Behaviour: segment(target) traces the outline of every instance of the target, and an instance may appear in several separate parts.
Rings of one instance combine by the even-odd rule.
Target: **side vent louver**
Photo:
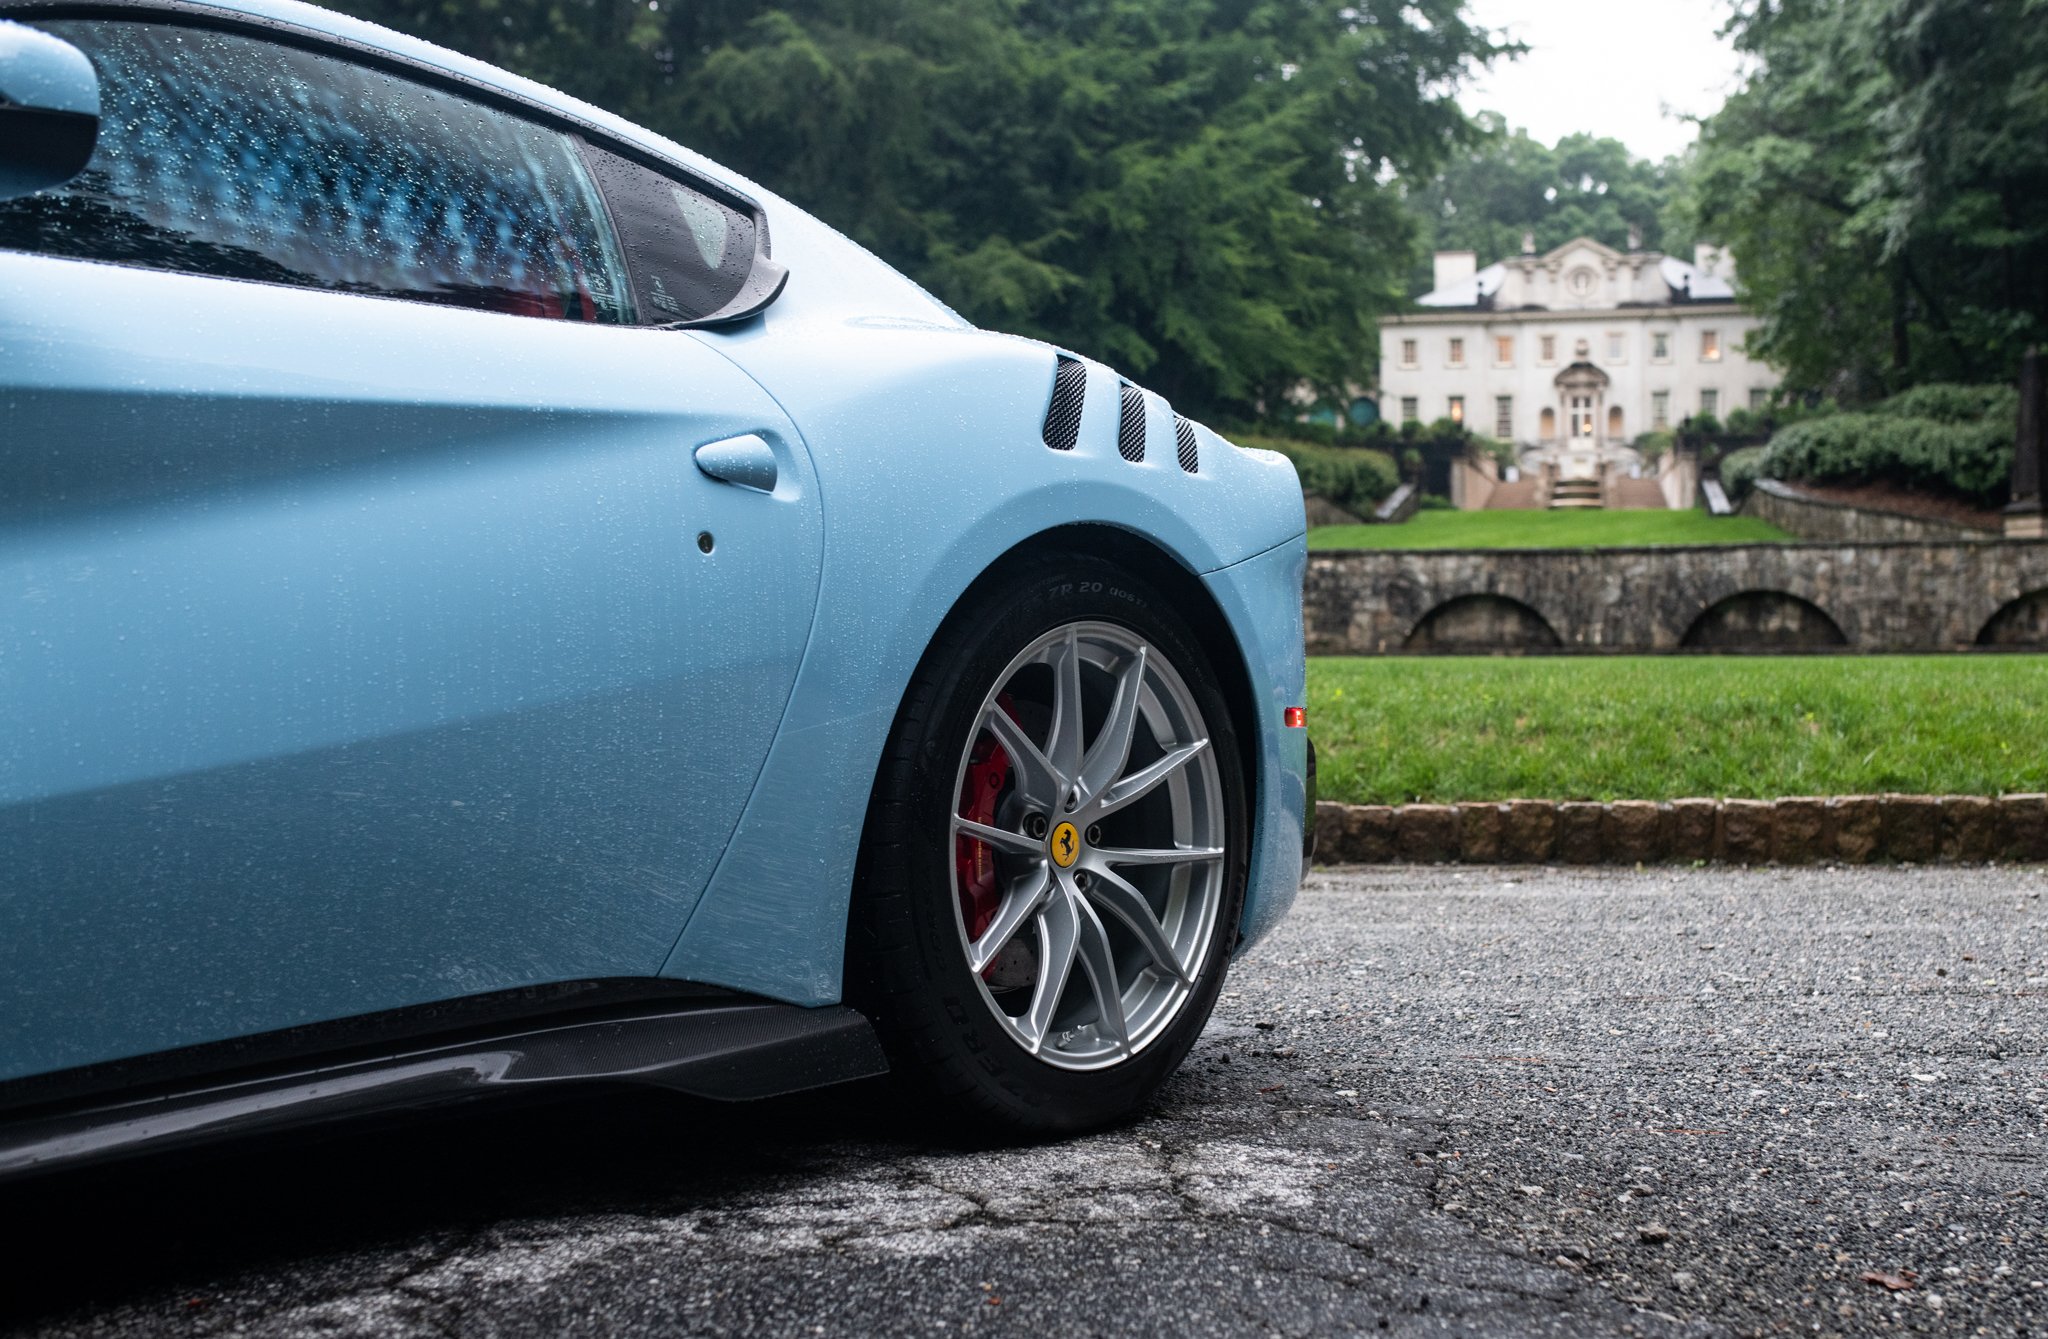
[[[1118,449],[1123,459],[1133,463],[1142,462],[1145,456],[1146,424],[1144,392],[1126,382],[1121,389],[1121,398]]]
[[[1086,387],[1086,369],[1078,360],[1062,355],[1058,357],[1053,392],[1043,425],[1043,439],[1048,447],[1055,450],[1068,451],[1075,449],[1084,404]]]
[[[1175,427],[1178,462],[1183,471],[1193,474],[1198,472],[1199,463],[1197,442],[1194,425],[1184,416],[1175,414]]]

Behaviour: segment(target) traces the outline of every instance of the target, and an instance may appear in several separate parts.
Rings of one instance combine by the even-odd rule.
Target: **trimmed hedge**
[[[1399,474],[1394,461],[1383,451],[1364,448],[1321,446],[1298,440],[1239,435],[1232,439],[1244,447],[1276,451],[1293,461],[1304,489],[1317,494],[1363,517],[1398,486]]]
[[[1841,482],[1889,481],[1993,504],[2004,496],[2012,464],[2018,395],[2012,387],[1933,384],[1902,392],[1864,413],[1838,413],[1790,425],[1773,436],[1759,464],[1762,476],[1790,481]],[[1728,462],[1722,466],[1723,486],[1731,486]]]
[[[1766,448],[1761,446],[1752,446],[1733,451],[1723,458],[1719,466],[1720,481],[1731,502],[1740,502],[1752,489],[1761,469]]]
[[[1950,384],[1930,384],[1911,389],[1889,398],[1875,407],[1875,412],[1895,417],[1925,419],[1947,424],[1971,423],[1987,421],[2016,424],[2019,395],[2014,387],[2003,385],[1978,386]]]
[[[1769,478],[1823,482],[1885,480],[1995,503],[2007,487],[2012,462],[2014,432],[2010,425],[1986,422],[1952,424],[1924,418],[1900,418],[1877,413],[1844,413],[1795,425],[1778,433],[1765,450],[1761,472]]]

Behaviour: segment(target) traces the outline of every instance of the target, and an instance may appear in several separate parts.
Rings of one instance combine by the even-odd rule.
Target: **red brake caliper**
[[[980,939],[1002,904],[993,849],[978,839],[962,836],[956,843],[956,881],[970,941]],[[986,825],[994,825],[998,800],[1011,776],[1011,763],[1005,750],[985,732],[974,743],[959,798],[959,816]],[[1014,719],[1015,715],[1008,694],[998,699],[998,705]]]

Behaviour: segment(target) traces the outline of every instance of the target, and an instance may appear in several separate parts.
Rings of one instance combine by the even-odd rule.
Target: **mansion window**
[[[1721,348],[1717,330],[1704,330],[1701,332],[1700,359],[1704,362],[1718,362],[1721,358]]]
[[[1495,436],[1503,440],[1507,440],[1513,438],[1513,396],[1496,396],[1496,407]]]
[[[1400,357],[1401,365],[1406,368],[1412,368],[1417,366],[1419,362],[1419,356],[1418,339],[1402,339],[1400,346]]]
[[[1465,340],[1460,337],[1453,337],[1448,340],[1447,362],[1450,367],[1462,367],[1465,362]]]
[[[1719,403],[1717,389],[1703,389],[1701,392],[1700,409],[1702,416],[1717,416]]]
[[[1451,421],[1458,424],[1463,424],[1465,417],[1465,400],[1463,396],[1451,396],[1448,400],[1448,416]]]
[[[1416,422],[1419,418],[1419,402],[1418,397],[1406,396],[1400,400],[1401,416],[1402,423]]]
[[[1554,363],[1556,359],[1556,335],[1543,335],[1540,339],[1540,362],[1547,364]]]
[[[1611,363],[1618,363],[1625,360],[1625,335],[1620,332],[1608,332],[1606,338],[1606,360]]]
[[[1770,393],[1768,389],[1762,388],[1752,388],[1749,392],[1749,408],[1754,412],[1763,412],[1767,407]]]
[[[1651,396],[1652,430],[1664,430],[1669,428],[1670,393],[1666,391],[1654,391]]]
[[[1550,407],[1546,407],[1541,410],[1539,421],[1539,437],[1545,441],[1552,441],[1556,439],[1557,433],[1556,411]]]
[[[1495,361],[1496,365],[1505,367],[1514,365],[1514,339],[1510,336],[1496,336],[1495,341]]]
[[[1621,406],[1609,406],[1607,417],[1607,436],[1612,439],[1621,439],[1625,434],[1625,425],[1624,412]]]
[[[1652,343],[1651,356],[1653,361],[1665,362],[1670,360],[1670,338],[1668,332],[1653,332],[1651,338]]]

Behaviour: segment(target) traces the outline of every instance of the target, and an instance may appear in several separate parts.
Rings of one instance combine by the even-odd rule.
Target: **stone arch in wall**
[[[1984,646],[2048,649],[2048,587],[2028,593],[2008,602],[1996,611],[1976,636],[1977,644]]]
[[[1495,594],[1465,594],[1434,606],[1413,628],[1403,644],[1403,650],[1416,653],[1475,653],[1543,651],[1558,649],[1563,643],[1554,628],[1537,610],[1522,601]]]
[[[1744,651],[1789,651],[1822,650],[1847,646],[1849,641],[1833,618],[1813,602],[1781,590],[1745,590],[1716,601],[1695,618],[1680,641],[1682,647],[1694,649]]]
[[[1545,407],[1541,411],[1539,417],[1539,439],[1546,442],[1555,441],[1557,434],[1557,422],[1555,408]]]
[[[1607,436],[1614,441],[1619,441],[1625,437],[1625,421],[1623,408],[1619,405],[1613,405],[1608,408],[1607,417]]]

